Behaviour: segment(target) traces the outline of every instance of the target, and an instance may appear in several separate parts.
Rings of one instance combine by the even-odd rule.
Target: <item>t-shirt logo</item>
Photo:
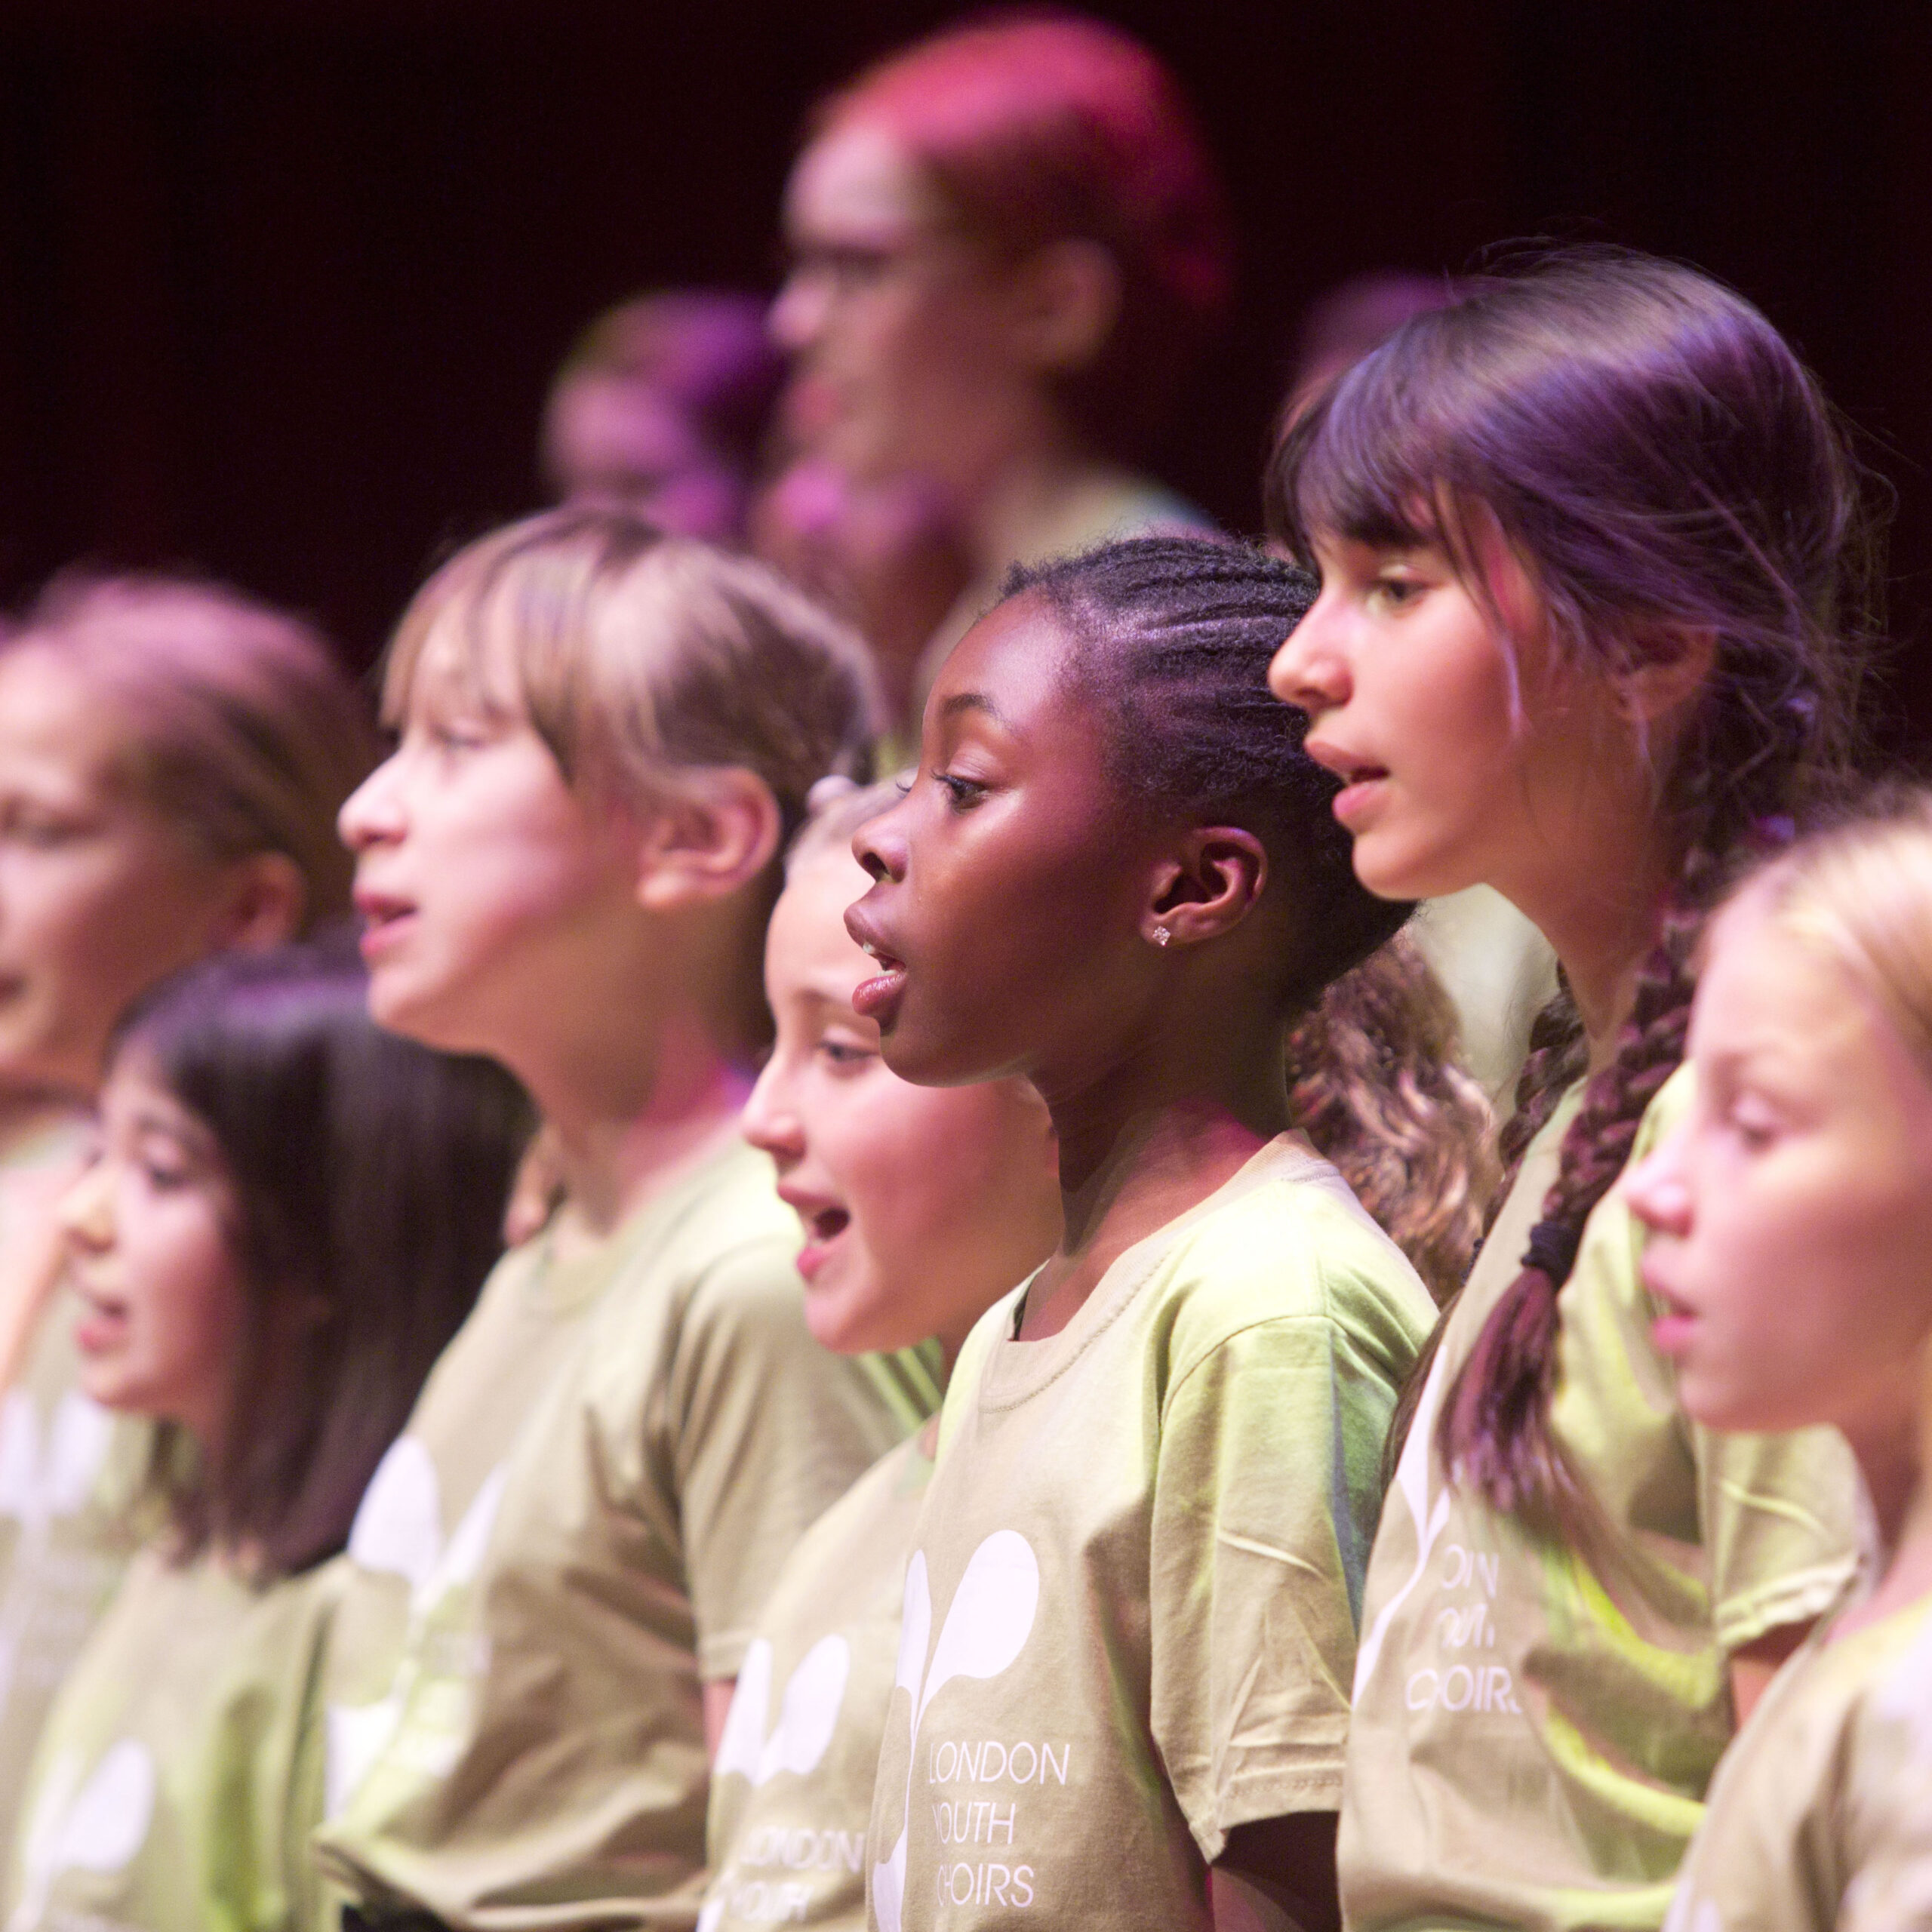
[[[114,1424],[109,1412],[76,1392],[67,1391],[55,1408],[43,1441],[35,1404],[26,1390],[15,1388],[0,1403],[0,1512],[27,1527],[43,1527],[51,1520],[79,1513],[89,1500],[107,1454]]]
[[[379,1465],[352,1523],[346,1552],[366,1571],[399,1575],[410,1585],[410,1622],[401,1660],[388,1694],[365,1706],[331,1704],[326,1712],[325,1807],[331,1818],[341,1810],[399,1727],[414,1671],[414,1648],[424,1624],[450,1590],[472,1584],[478,1574],[506,1482],[507,1466],[500,1463],[485,1480],[446,1545],[442,1540],[440,1487],[434,1463],[420,1441],[405,1435],[395,1441]]]
[[[1413,1515],[1417,1548],[1414,1572],[1383,1607],[1358,1649],[1352,1700],[1358,1704],[1376,1667],[1392,1619],[1425,1576],[1435,1546],[1447,1523],[1451,1503],[1447,1486],[1431,1504],[1429,1492],[1431,1445],[1447,1367],[1446,1357],[1439,1352],[1431,1369],[1399,1461],[1393,1488]]]
[[[158,1783],[153,1758],[144,1744],[125,1738],[109,1748],[83,1783],[81,1756],[70,1750],[56,1758],[32,1814],[21,1856],[22,1895],[8,1922],[7,1932],[28,1932],[42,1920],[54,1884],[63,1872],[73,1869],[104,1874],[122,1869],[144,1842],[151,1820]]]
[[[715,1777],[737,1773],[761,1787],[780,1771],[808,1777],[820,1764],[832,1737],[850,1673],[851,1647],[844,1636],[833,1633],[819,1640],[799,1662],[786,1684],[777,1725],[768,1737],[765,1729],[774,1659],[772,1645],[764,1638],[753,1638],[745,1654],[713,1769]]]
[[[907,1568],[895,1684],[912,1699],[911,1736],[904,1807],[909,1826],[912,1783],[919,1733],[926,1711],[940,1690],[957,1678],[986,1680],[1001,1674],[1020,1655],[1033,1627],[1039,1592],[1038,1564],[1028,1541],[1015,1531],[997,1531],[972,1552],[928,1661],[933,1609],[924,1552],[915,1552]],[[900,1932],[909,1831],[903,1828],[888,1859],[872,1868],[872,1903],[881,1932]]]

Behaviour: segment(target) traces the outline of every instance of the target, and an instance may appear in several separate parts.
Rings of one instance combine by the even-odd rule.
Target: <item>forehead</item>
[[[980,709],[1015,731],[1023,731],[1029,721],[1069,702],[1066,685],[1072,646],[1065,627],[1044,598],[1025,592],[997,606],[975,623],[946,661],[931,693],[928,715],[942,721]]]
[[[394,724],[458,706],[482,706],[493,711],[520,716],[526,712],[508,614],[497,609],[494,601],[480,605],[466,599],[451,603],[432,617],[412,647],[393,657],[385,676],[382,706],[386,721]]]
[[[768,957],[776,974],[802,977],[830,964],[848,973],[866,965],[866,956],[848,934],[842,920],[844,910],[866,893],[872,881],[843,841],[833,839],[820,845],[793,864],[773,914],[768,931]]]
[[[795,239],[819,235],[895,235],[909,228],[943,220],[946,211],[941,196],[908,150],[885,125],[861,117],[836,123],[807,147],[794,170],[784,195],[786,222]]]
[[[1801,940],[1780,925],[1766,907],[1748,895],[1723,911],[1712,928],[1690,1029],[1692,1049],[1705,1057],[1746,1059],[1767,1064],[1806,1084],[1837,1084],[1847,1075],[1867,1070],[1885,1020],[1854,974],[1818,945]]]
[[[0,760],[58,769],[78,783],[105,786],[117,775],[120,764],[132,749],[116,705],[73,666],[47,649],[26,644],[0,654]]]

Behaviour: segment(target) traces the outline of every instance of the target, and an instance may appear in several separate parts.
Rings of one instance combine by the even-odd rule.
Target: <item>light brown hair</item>
[[[336,814],[375,761],[376,737],[367,709],[322,634],[308,624],[217,583],[160,576],[99,577],[72,572],[53,579],[0,651],[42,651],[69,666],[116,718],[125,734],[122,781],[162,814],[184,841],[218,861],[280,852],[295,863],[305,886],[300,929],[308,931],[347,913],[354,863],[336,833]]]

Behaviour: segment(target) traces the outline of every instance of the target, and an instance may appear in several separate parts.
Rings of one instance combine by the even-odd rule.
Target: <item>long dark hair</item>
[[[1811,375],[1763,315],[1695,269],[1638,255],[1592,250],[1550,256],[1515,273],[1460,283],[1446,309],[1417,317],[1337,381],[1285,433],[1271,464],[1267,492],[1276,533],[1306,561],[1317,534],[1380,543],[1441,545],[1471,590],[1495,611],[1479,558],[1484,531],[1498,534],[1529,573],[1558,649],[1606,675],[1641,664],[1662,638],[1695,632],[1715,640],[1714,666],[1657,789],[1676,866],[1613,1059],[1587,1087],[1515,1283],[1492,1313],[1442,1405],[1438,1442],[1449,1471],[1506,1511],[1551,1504],[1570,1487],[1548,1433],[1560,1289],[1570,1273],[1586,1220],[1626,1162],[1643,1112],[1682,1057],[1698,934],[1739,863],[1841,792],[1854,758],[1858,689],[1874,614],[1878,537],[1846,436]],[[1586,1065],[1580,1026],[1567,1007],[1546,1017],[1525,1071],[1507,1151],[1518,1155]]]
[[[1252,546],[1201,537],[1156,536],[1131,540],[1011,574],[1006,593],[1040,595],[1072,645],[1072,672],[1091,693],[1110,773],[1131,810],[1244,826],[1260,837],[1296,913],[1273,992],[1287,1032],[1291,1113],[1440,1297],[1459,1281],[1472,1251],[1491,1177],[1487,1101],[1455,1060],[1453,1012],[1426,963],[1398,934],[1412,908],[1374,897],[1354,877],[1349,841],[1331,809],[1338,783],[1303,750],[1305,720],[1271,699],[1266,680],[1272,655],[1312,603],[1316,586],[1308,573]]]
[[[238,1206],[232,1238],[246,1290],[246,1315],[232,1357],[230,1423],[218,1461],[189,1454],[179,1431],[164,1426],[156,1442],[149,1484],[172,1518],[174,1552],[184,1560],[215,1544],[242,1553],[264,1577],[297,1573],[343,1547],[356,1506],[380,1457],[405,1423],[429,1367],[467,1313],[501,1246],[500,1226],[509,1183],[531,1125],[528,1104],[515,1081],[490,1061],[445,1055],[377,1028],[367,1016],[365,977],[346,944],[329,943],[215,958],[167,982],[133,1010],[117,1041],[211,1133]]]

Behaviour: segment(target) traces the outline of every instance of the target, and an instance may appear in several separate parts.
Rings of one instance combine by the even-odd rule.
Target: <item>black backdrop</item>
[[[534,420],[546,372],[580,322],[605,302],[652,283],[771,281],[776,200],[800,120],[811,97],[869,54],[960,10],[919,0],[0,0],[0,597],[16,598],[62,561],[198,565],[320,614],[363,662],[438,548],[534,500]],[[1295,318],[1321,288],[1365,267],[1455,268],[1497,238],[1537,234],[1615,240],[1687,257],[1735,281],[1798,340],[1900,491],[1892,608],[1902,646],[1890,712],[1893,732],[1932,747],[1932,680],[1916,640],[1932,631],[1932,11],[1918,5],[1720,5],[1706,0],[1112,0],[1093,9],[1149,37],[1192,89],[1233,183],[1244,251],[1242,310],[1167,453],[1171,475],[1237,528],[1254,526],[1257,462]]]

